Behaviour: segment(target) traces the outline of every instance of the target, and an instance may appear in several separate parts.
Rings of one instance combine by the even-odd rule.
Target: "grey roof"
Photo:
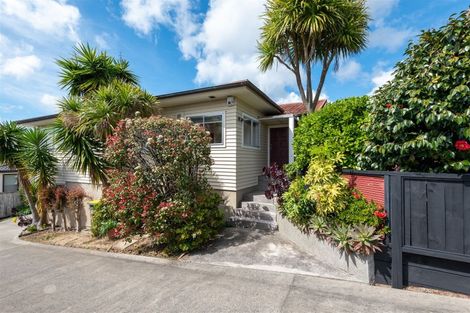
[[[12,169],[5,165],[1,165],[0,163],[0,172],[16,172],[16,170],[14,169]]]
[[[157,99],[166,99],[174,97],[195,94],[210,91],[222,90],[227,89],[239,87],[246,87],[263,99],[282,114],[283,109],[268,96],[249,80],[243,80],[239,81],[230,83],[207,87],[194,89],[172,93],[157,95]],[[42,116],[37,117],[19,120],[16,121],[17,124],[22,124],[36,122],[45,120],[54,119],[59,115],[57,114],[50,115]]]

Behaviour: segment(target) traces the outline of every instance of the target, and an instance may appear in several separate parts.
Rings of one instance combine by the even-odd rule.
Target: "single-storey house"
[[[21,205],[19,193],[19,186],[18,182],[17,171],[8,167],[4,165],[0,165],[0,218],[6,217],[12,215],[12,209],[16,208]]]
[[[204,126],[212,135],[211,153],[214,163],[212,167],[212,173],[208,179],[213,188],[221,192],[225,199],[228,206],[234,208],[239,206],[244,194],[254,191],[258,189],[258,179],[262,172],[263,167],[274,162],[282,165],[293,161],[294,157],[292,146],[294,130],[298,116],[307,113],[302,103],[294,103],[283,105],[277,104],[251,82],[245,80],[226,84],[172,93],[157,96],[162,116],[177,118],[187,118]],[[62,162],[57,179],[58,183],[89,185],[90,181],[86,176],[75,172]],[[18,121],[17,123],[27,126],[45,126],[53,122],[57,115],[50,115]],[[321,108],[327,100],[323,100],[318,104]],[[88,191],[94,189],[85,186]]]

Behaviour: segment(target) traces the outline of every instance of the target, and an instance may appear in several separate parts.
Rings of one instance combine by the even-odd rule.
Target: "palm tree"
[[[70,58],[62,58],[56,61],[61,69],[60,74],[61,79],[58,85],[68,90],[70,95],[75,96],[83,96],[92,91],[96,90],[101,86],[105,86],[114,80],[118,80],[132,84],[137,86],[138,82],[137,76],[133,72],[129,70],[129,65],[127,61],[121,59],[117,60],[103,52],[98,53],[96,49],[91,47],[87,44],[80,44],[75,47],[74,55]]]
[[[36,182],[38,187],[37,192],[38,193],[37,208],[40,214],[40,224],[43,225],[47,224],[47,210],[45,205],[44,192],[48,187],[54,184],[58,161],[53,152],[53,148],[51,140],[46,130],[37,128],[24,130],[21,137],[21,147],[17,154],[25,170],[31,175],[32,179]]]
[[[339,60],[365,49],[368,17],[364,1],[356,0],[268,0],[264,17],[265,22],[262,28],[261,38],[258,46],[260,54],[260,68],[264,71],[269,70],[277,62],[283,65],[295,75],[296,81],[302,101],[311,112],[316,107],[328,70],[332,62],[336,63],[336,69]],[[322,71],[314,98],[312,90],[312,66],[318,62],[322,64]]]
[[[124,60],[117,61],[103,52],[99,53],[88,45],[80,45],[76,47],[74,55],[68,59],[63,58],[57,61],[61,69],[61,78],[60,85],[69,90],[69,97],[62,99],[59,104],[61,111],[53,127],[53,131],[60,151],[64,153],[67,162],[77,171],[88,174],[94,184],[102,183],[106,184],[106,173],[107,165],[103,157],[104,146],[107,136],[111,134],[118,121],[124,118],[133,117],[136,112],[140,112],[141,116],[148,116],[152,114],[157,103],[157,99],[137,86],[137,77],[128,69],[128,62]]]
[[[33,225],[46,224],[48,218],[42,213],[41,223],[32,191],[32,180],[37,183],[43,189],[50,184],[52,184],[56,169],[57,159],[53,156],[52,147],[50,141],[45,130],[35,129],[26,129],[13,122],[0,123],[0,162],[9,166],[17,169],[20,185],[24,192],[33,216]]]

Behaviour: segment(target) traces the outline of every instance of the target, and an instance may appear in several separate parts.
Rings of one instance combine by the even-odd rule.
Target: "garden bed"
[[[89,249],[94,250],[110,252],[159,257],[163,256],[168,257],[162,251],[159,246],[155,246],[149,238],[136,236],[131,239],[131,241],[125,239],[113,240],[106,238],[96,238],[88,231],[76,232],[68,231],[66,232],[47,230],[26,234],[20,236],[21,239],[26,241],[51,245],[68,247]]]

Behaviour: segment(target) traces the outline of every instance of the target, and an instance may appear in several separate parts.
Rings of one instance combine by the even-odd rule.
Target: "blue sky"
[[[264,1],[248,0],[130,0],[115,1],[109,0],[0,0],[0,120],[13,120],[54,113],[58,110],[55,102],[66,93],[57,86],[58,69],[54,62],[56,58],[70,56],[76,42],[87,42],[114,55],[129,60],[132,70],[139,76],[142,87],[155,95],[171,92],[224,83],[248,78],[275,100],[281,102],[298,101],[294,77],[281,66],[267,73],[260,73],[257,64],[256,42],[262,22],[260,16],[264,9]],[[345,97],[369,94],[376,88],[391,78],[394,64],[401,59],[408,42],[415,39],[420,30],[443,25],[452,13],[457,13],[468,7],[469,3],[463,0],[369,0],[367,3],[371,17],[368,48],[360,54],[342,61],[337,72],[330,71],[322,94],[331,101]]]

